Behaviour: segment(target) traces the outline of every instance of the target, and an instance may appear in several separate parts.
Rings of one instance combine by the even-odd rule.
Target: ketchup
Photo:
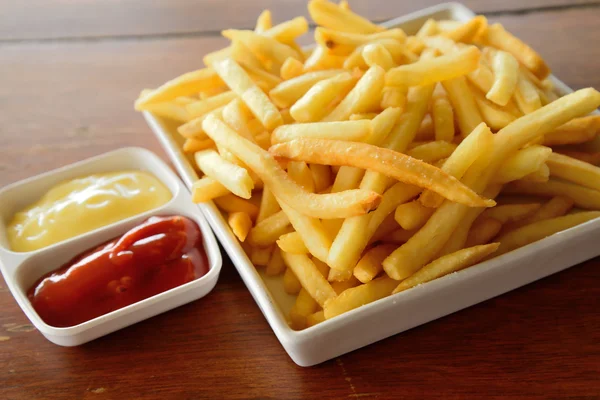
[[[47,324],[57,327],[67,327],[79,324],[202,277],[208,272],[208,261],[202,245],[202,234],[196,223],[184,216],[170,216],[166,217],[152,217],[122,236],[79,255],[61,268],[42,277],[28,292],[28,296],[35,310]]]

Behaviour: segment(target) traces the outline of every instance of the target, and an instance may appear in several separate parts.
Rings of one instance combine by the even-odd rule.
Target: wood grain
[[[0,40],[11,40],[73,38],[103,38],[127,35],[132,36],[153,36],[215,33],[229,27],[253,27],[258,14],[264,9],[271,9],[275,20],[280,21],[300,15],[308,16],[306,8],[307,0],[255,0],[251,1],[201,0],[95,0],[75,1],[53,0],[27,0],[26,7],[20,2],[12,0],[0,0]],[[599,4],[600,0],[503,0],[463,0],[463,4],[479,13],[517,12],[541,8],[572,6],[591,4]],[[356,11],[374,20],[381,21],[441,3],[437,0],[422,0],[417,2],[405,0],[351,0],[351,5]]]
[[[296,366],[287,356],[227,257],[216,289],[204,298],[76,348],[61,348],[50,343],[32,327],[0,279],[0,399],[328,399],[355,398],[392,399],[467,398],[506,399],[545,399],[552,398],[597,399],[600,395],[600,259],[596,259],[491,300],[309,369]],[[136,40],[132,37],[80,42],[82,35],[130,35],[172,31],[173,25],[158,23],[179,13],[182,19],[191,18],[191,1],[72,2],[32,2],[38,14],[13,30],[0,19],[0,38],[27,36],[49,38],[75,34],[74,42],[0,44],[0,186],[115,148],[134,145],[148,148],[167,159],[141,117],[132,110],[132,102],[141,89],[158,85],[173,76],[200,66],[202,53],[219,48],[225,41],[215,36]],[[572,87],[599,86],[598,7],[491,17],[531,44],[546,57],[555,73]],[[201,2],[204,10],[209,3],[217,10],[204,16],[206,24],[246,26],[252,19],[242,14],[265,5],[265,1],[248,2],[237,0],[233,11],[226,12],[224,2]],[[386,2],[388,8],[372,5],[369,14],[385,16],[394,7],[422,7],[426,3]],[[539,0],[532,2],[505,1],[499,8],[558,4]],[[273,2],[277,9],[292,14],[294,1]],[[18,11],[14,19],[27,13],[14,3],[2,4],[3,10]],[[492,1],[473,2],[492,11]],[[132,17],[132,9],[142,16],[138,19]],[[70,19],[80,21],[71,25],[64,22]],[[86,25],[93,16],[96,24]],[[188,21],[182,27],[194,28]]]

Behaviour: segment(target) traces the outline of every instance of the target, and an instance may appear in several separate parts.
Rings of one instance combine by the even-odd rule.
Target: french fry
[[[509,53],[513,56],[533,73],[538,79],[544,79],[550,74],[550,70],[539,54],[526,44],[505,30],[503,26],[499,24],[494,24],[489,26],[482,36],[482,41],[486,44]]]
[[[523,73],[520,73],[519,76],[514,97],[519,108],[524,114],[530,113],[542,107],[540,96],[533,83],[526,78]]]
[[[496,240],[501,243],[496,255],[501,255],[513,250],[535,242],[558,232],[563,231],[572,227],[600,217],[600,212],[596,211],[589,211],[585,212],[580,212],[536,222],[511,231]]]
[[[236,237],[242,242],[244,242],[249,231],[252,226],[252,221],[250,217],[247,213],[241,211],[239,212],[234,212],[229,214],[227,219],[228,223]]]
[[[387,277],[382,277],[371,281],[363,285],[348,289],[341,293],[341,294],[325,303],[324,307],[324,315],[326,319],[330,319],[336,316],[351,310],[386,297],[390,295],[399,282]]]
[[[287,215],[292,226],[301,237],[306,247],[313,256],[323,261],[327,260],[332,241],[323,226],[320,220],[316,218],[312,218],[302,214],[286,204],[280,202],[283,212]]]
[[[326,70],[306,73],[297,77],[284,81],[270,91],[269,96],[275,105],[276,105],[280,108],[286,108],[290,107],[298,100],[314,85],[318,82],[335,76],[343,72],[342,70]]]
[[[418,229],[426,223],[428,218],[432,215],[435,209],[426,207],[416,200],[411,202],[402,204],[397,207],[395,213],[395,219],[402,228],[408,230]]]
[[[550,177],[550,171],[547,165],[545,164],[541,164],[539,168],[535,171],[527,175],[522,178],[523,181],[540,182],[544,183],[548,181]]]
[[[268,247],[252,247],[250,254],[250,259],[252,263],[256,266],[266,266],[270,260],[273,248],[272,245]]]
[[[467,22],[456,27],[452,29],[442,33],[441,36],[449,38],[456,42],[471,43],[476,36],[487,29],[487,19],[483,16],[480,15],[473,18]],[[440,26],[440,22],[438,22],[438,26]]]
[[[210,149],[214,149],[215,145],[211,139],[201,139],[187,138],[184,143],[182,149],[186,153],[194,153],[205,150]]]
[[[311,327],[325,321],[324,312],[325,311],[321,310],[307,316],[306,320],[307,324],[307,327]]]
[[[169,102],[150,104],[145,107],[145,111],[148,111],[155,115],[160,117],[170,119],[182,123],[188,122],[192,118],[186,109],[184,105],[178,104],[174,101]]]
[[[230,191],[240,197],[248,199],[251,195],[251,192],[254,187],[254,183],[247,170],[225,160],[214,150],[203,150],[195,153],[194,156],[198,168],[204,172],[208,176],[219,181]]]
[[[311,17],[318,25],[337,30],[346,32],[364,34],[368,34],[382,31],[385,29],[379,26],[343,7],[335,4],[329,1],[319,0],[311,0],[308,5],[308,10]]]
[[[394,289],[393,294],[398,293],[449,274],[472,266],[496,251],[499,247],[498,242],[486,245],[479,245],[472,247],[466,248],[439,258],[427,265],[411,276],[404,280]]]
[[[493,85],[486,95],[487,99],[499,105],[504,106],[507,104],[513,95],[517,86],[519,75],[519,65],[516,59],[509,53],[502,51],[497,51],[493,53],[492,66],[495,78]]]
[[[167,82],[158,88],[137,99],[135,103],[135,109],[139,111],[145,110],[146,106],[153,104],[171,101],[179,97],[193,95],[204,90],[211,89],[222,86],[223,82],[213,69],[209,68],[206,68],[189,72]]]
[[[283,80],[288,80],[299,76],[304,73],[304,67],[303,63],[296,59],[292,57],[288,57],[284,63],[281,68],[280,75]]]
[[[279,247],[275,247],[272,252],[271,257],[268,262],[265,269],[265,274],[268,276],[274,276],[281,275],[286,269],[286,267],[282,256]]]
[[[553,150],[557,153],[562,154],[589,164],[596,165],[600,164],[600,152],[588,152],[582,151],[570,150],[556,149]]]
[[[325,139],[353,141],[361,141],[366,139],[371,133],[371,121],[367,120],[359,120],[355,121],[322,122],[286,125],[280,127],[274,130],[271,141],[275,144],[302,138]]]
[[[444,141],[432,141],[414,147],[407,152],[407,155],[425,162],[431,164],[448,157],[454,152],[457,147],[455,144]]]
[[[279,204],[269,188],[268,187],[264,187],[261,199],[259,210],[256,218],[256,222],[259,223],[276,213],[280,210]]]
[[[494,181],[500,183],[506,183],[520,179],[536,171],[548,160],[552,152],[551,148],[535,145],[520,150],[507,159],[502,165],[502,167],[494,177]]]
[[[283,259],[299,280],[302,286],[319,305],[322,306],[329,300],[335,298],[337,295],[327,280],[323,276],[315,265],[306,255],[294,254],[282,252]]]
[[[512,182],[505,187],[504,192],[506,193],[529,194],[547,197],[551,197],[563,195],[572,199],[576,207],[587,209],[596,210],[600,210],[600,192],[577,184],[558,180],[551,178],[548,182],[544,183],[516,181]]]
[[[243,212],[249,215],[251,219],[256,219],[259,211],[258,207],[249,201],[238,197],[232,194],[226,194],[226,195],[218,197],[213,200],[218,207],[222,210],[229,213]]]
[[[381,92],[383,88],[385,76],[385,72],[380,66],[373,66],[366,72],[343,100],[327,115],[321,120],[325,122],[338,121],[342,121],[348,118],[351,114],[355,113],[368,112],[379,107],[381,99]]]
[[[299,233],[297,232],[291,232],[282,235],[276,240],[277,245],[282,251],[293,254],[305,254],[309,253]]]
[[[195,182],[192,186],[192,201],[195,203],[201,203],[212,200],[212,199],[223,196],[229,193],[229,190],[218,181],[208,176],[205,176]]]
[[[315,192],[314,182],[312,178],[312,174],[308,166],[305,162],[301,161],[293,161],[288,163],[287,171],[290,178],[292,179],[307,191],[310,192]]]
[[[331,282],[331,285],[334,290],[338,295],[344,291],[351,288],[358,286],[361,282],[353,276],[349,276],[351,277],[347,279],[348,280]]]
[[[352,277],[352,271],[350,270],[346,270],[342,271],[334,269],[330,269],[327,280],[332,283],[337,282],[342,282],[346,281]]]
[[[481,216],[483,219],[490,218],[494,219],[504,224],[521,220],[533,214],[541,208],[541,204],[537,203],[532,203],[528,204],[507,204],[501,205],[485,210]]]
[[[391,177],[400,181],[429,189],[451,200],[472,206],[493,206],[496,202],[482,199],[454,178],[434,167],[398,152],[363,143],[352,143],[340,141],[317,139],[296,139],[290,142],[281,143],[271,147],[270,152],[276,156],[293,160],[298,160],[330,165],[343,165],[366,169]]]
[[[494,83],[494,74],[490,68],[484,63],[480,63],[477,69],[467,74],[467,78],[471,84],[479,89],[482,93],[488,93],[491,89]]]
[[[549,168],[550,175],[571,182],[573,182],[585,187],[600,191],[600,168],[590,164],[570,157],[565,155],[555,153],[551,153],[546,162]]]
[[[417,32],[415,36],[419,38],[423,38],[428,36],[432,36],[436,35],[439,31],[439,28],[437,23],[438,22],[433,19],[429,18],[431,19],[426,20],[424,24],[420,27],[419,31]]]
[[[304,64],[304,71],[308,72],[332,69],[338,69],[344,67],[345,57],[333,54],[330,54],[327,48],[318,45],[306,60]]]
[[[383,238],[387,237],[400,227],[397,223],[394,218],[394,214],[388,214],[383,220],[377,227],[371,237],[367,244],[369,246],[376,243],[383,241]],[[371,219],[370,224],[373,219]]]
[[[282,117],[276,106],[272,104],[267,96],[254,83],[247,74],[234,60],[228,58],[221,61],[215,62],[213,66],[219,75],[240,98],[245,103],[255,116],[267,129],[272,130],[283,123]]]
[[[191,118],[196,118],[204,115],[216,109],[224,106],[236,98],[236,94],[231,91],[227,91],[222,93],[208,98],[204,100],[199,100],[194,102],[187,105],[186,108]]]
[[[469,248],[475,246],[487,244],[489,242],[500,232],[503,225],[501,222],[493,218],[488,218],[480,216],[474,223],[469,231],[466,241],[465,247]]]
[[[404,65],[390,69],[386,75],[386,85],[401,85],[408,86],[425,85],[448,80],[463,76],[477,69],[481,54],[478,48],[470,46],[455,53],[448,54],[432,59],[422,59],[415,63]]]
[[[480,113],[485,122],[492,130],[497,131],[507,126],[516,119],[515,115],[502,109],[502,108],[493,103],[483,96],[479,96],[474,89],[474,97]]]
[[[274,244],[279,237],[289,231],[290,225],[290,221],[286,213],[282,211],[279,211],[275,213],[257,223],[249,232],[248,241],[251,245],[265,247]]]
[[[373,45],[380,45],[384,47],[392,57],[393,62],[398,65],[416,61],[419,58],[407,49],[406,45],[392,38],[382,38],[380,39],[376,39],[357,47],[351,54],[346,57],[341,57],[343,60],[343,67],[349,70],[354,68],[358,68],[366,70],[370,67],[364,58],[363,53],[366,46]]]
[[[308,23],[304,17],[297,17],[274,26],[265,31],[263,35],[274,39],[293,48],[294,41],[300,36],[304,34],[308,31]],[[300,56],[300,53],[295,55]]]
[[[383,89],[381,101],[381,109],[394,108],[403,109],[406,104],[406,92],[402,88],[390,86],[388,86]]]
[[[370,43],[365,45],[364,49],[362,51],[363,58],[367,65],[370,67],[374,65],[378,65],[386,71],[396,67],[396,63],[395,63],[391,54],[382,44],[378,43]]]
[[[435,89],[432,98],[431,112],[434,126],[435,141],[439,141],[441,140],[449,142],[453,140],[455,134],[454,125],[454,112],[447,95],[441,84],[438,84]]]
[[[301,289],[296,299],[295,303],[290,311],[290,317],[291,325],[292,329],[299,330],[305,329],[308,325],[307,324],[307,320],[308,316],[313,314],[320,308],[319,305],[310,295],[305,289]]]
[[[280,200],[306,215],[316,218],[343,218],[354,215],[361,215],[376,207],[381,197],[373,192],[365,190],[357,190],[331,194],[316,194],[308,193],[290,179],[271,155],[234,132],[221,120],[213,116],[209,115],[202,125],[211,138],[228,149],[258,175],[265,184],[271,187],[274,195]]]
[[[596,115],[584,117],[573,119],[555,130],[543,136],[543,144],[546,146],[552,146],[568,144],[574,144],[586,142],[596,137],[600,131],[600,116]]]
[[[366,251],[358,262],[353,271],[353,275],[362,283],[367,283],[374,279],[383,269],[382,264],[383,260],[396,249],[396,245],[390,244],[381,244]]]
[[[262,67],[251,64],[245,61],[239,61],[234,58],[239,64],[246,72],[251,79],[256,82],[260,89],[267,92],[277,86],[282,80],[279,76],[266,71]]]
[[[188,139],[194,139],[200,141],[210,140],[204,131],[202,127],[203,121],[207,118],[209,114],[214,114],[221,117],[225,106],[222,106],[210,112],[199,117],[193,119],[179,126],[177,130],[184,137]]]
[[[255,28],[255,32],[258,33],[262,33],[271,28],[272,26],[272,16],[271,11],[267,9],[267,10],[262,11],[258,18],[257,19]]]
[[[315,40],[317,44],[328,49],[329,53],[334,55],[345,56],[350,54],[358,47],[378,39],[388,38],[393,39],[401,43],[405,41],[406,35],[400,28],[394,28],[367,35],[344,32],[321,27],[315,28]]]
[[[283,282],[284,290],[289,294],[297,294],[302,290],[302,285],[294,273],[291,268],[287,267],[285,272],[283,276]]]
[[[290,114],[297,122],[311,122],[318,121],[324,117],[331,111],[338,101],[346,97],[356,82],[358,80],[349,73],[342,73],[331,78],[318,82],[310,89],[290,108]]]
[[[558,217],[564,215],[573,207],[574,203],[570,198],[563,196],[557,196],[552,198],[542,205],[532,214],[522,219],[505,224],[502,231],[505,232],[543,220]]]
[[[463,137],[467,137],[483,120],[481,115],[477,107],[473,94],[470,89],[464,76],[441,82],[454,109],[460,130]]]
[[[318,164],[311,164],[309,167],[313,180],[315,188],[315,192],[319,193],[323,191],[331,186],[333,182],[332,181],[331,170],[329,166]]]
[[[255,71],[261,71],[267,73],[264,70],[265,67],[259,58],[240,40],[233,40],[230,49],[229,56],[237,62],[243,67],[244,67],[254,80],[256,80],[257,76],[250,74],[249,68]]]

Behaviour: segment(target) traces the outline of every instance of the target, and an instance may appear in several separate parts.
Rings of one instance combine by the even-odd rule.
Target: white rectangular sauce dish
[[[205,296],[215,287],[222,264],[219,246],[209,225],[200,211],[191,201],[190,193],[181,181],[160,158],[148,150],[140,148],[123,148],[42,174],[10,185],[0,190],[0,268],[9,289],[19,305],[35,327],[50,341],[61,346],[76,346]],[[207,255],[209,270],[206,275],[180,286],[72,327],[58,328],[46,324],[35,311],[27,296],[28,289],[43,275],[60,267],[81,253],[123,234],[152,216],[183,215],[197,223],[202,233],[204,249]],[[15,252],[10,250],[6,234],[7,223],[16,212],[36,201],[52,187],[64,181],[93,174],[122,171],[139,170],[151,173],[171,191],[172,197],[170,201],[159,207],[38,250],[26,252]]]
[[[494,297],[599,255],[600,249],[595,242],[600,230],[600,219],[588,222],[467,269],[444,277],[353,310],[302,331],[294,331],[288,325],[286,318],[295,298],[285,293],[281,277],[268,277],[254,267],[231,231],[222,215],[213,203],[209,202],[199,205],[242,278],[282,345],[294,362],[301,366],[311,366]],[[171,123],[146,112],[145,118],[189,188],[199,178],[181,148],[183,141]],[[389,28],[398,27],[413,35],[428,18],[467,21],[476,15],[460,3],[448,3],[425,9],[390,21],[382,25]],[[564,94],[573,91],[553,76],[552,79],[558,92]]]

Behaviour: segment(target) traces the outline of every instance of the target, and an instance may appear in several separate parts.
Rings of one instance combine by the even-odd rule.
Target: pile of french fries
[[[590,87],[559,98],[548,78],[550,69],[538,53],[497,24],[490,24],[480,15],[465,23],[428,20],[413,37],[397,28],[385,29],[352,12],[347,3],[311,0],[307,8],[317,27],[313,33],[317,46],[305,52],[295,41],[310,29],[303,16],[273,26],[269,10],[259,16],[254,30],[225,30],[222,35],[231,40],[230,46],[204,56],[205,67],[178,77],[153,90],[144,90],[134,105],[136,109],[181,122],[178,131],[185,138],[184,151],[191,154],[203,175],[193,186],[194,202],[215,201],[254,265],[269,275],[281,275],[286,292],[298,296],[288,318],[292,329],[303,329],[374,301],[468,267],[600,216],[600,153],[596,152],[600,118],[591,114],[600,104],[600,93]]]

